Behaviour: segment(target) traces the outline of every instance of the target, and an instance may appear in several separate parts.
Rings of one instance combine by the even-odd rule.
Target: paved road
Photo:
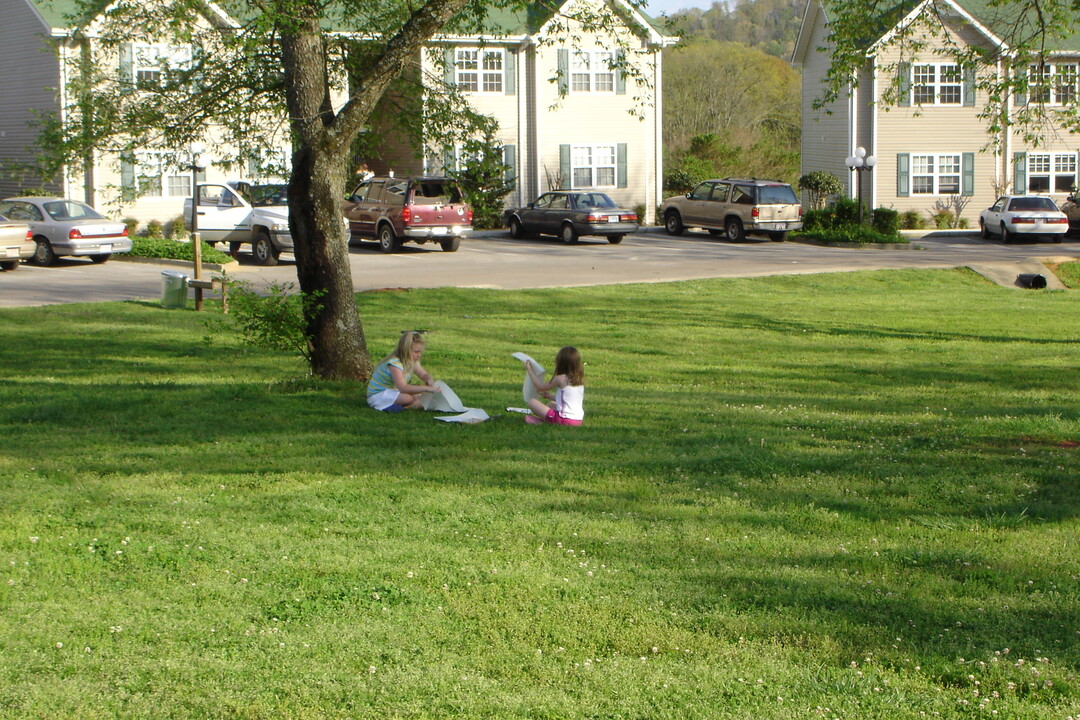
[[[399,254],[384,255],[372,244],[350,249],[354,286],[359,291],[385,288],[458,286],[511,289],[680,280],[721,277],[743,277],[896,268],[935,268],[964,266],[973,263],[1022,261],[1034,257],[1080,256],[1080,240],[1070,239],[1061,244],[1033,243],[1006,245],[969,235],[933,234],[914,242],[919,249],[865,249],[835,248],[753,239],[738,244],[717,240],[704,233],[691,231],[678,239],[656,231],[628,237],[618,246],[590,237],[571,247],[554,240],[513,240],[501,233],[482,233],[464,242],[457,253],[443,253],[434,246],[406,245]],[[19,270],[0,273],[0,307],[160,298],[162,270],[188,270],[171,266],[114,260],[100,266],[81,259],[64,259],[49,269],[24,264]],[[295,283],[295,265],[288,254],[276,268],[255,267],[249,256],[241,256],[240,265],[227,273],[262,289],[273,283]]]

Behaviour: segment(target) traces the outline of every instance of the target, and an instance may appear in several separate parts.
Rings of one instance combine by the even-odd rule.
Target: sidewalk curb
[[[193,270],[193,262],[188,260],[184,260],[160,258],[153,258],[137,256],[117,256],[112,259],[117,261],[134,263],[159,265],[169,267],[185,267]],[[235,269],[240,267],[239,262],[234,260],[226,263],[202,263],[202,269],[214,272],[224,272]]]

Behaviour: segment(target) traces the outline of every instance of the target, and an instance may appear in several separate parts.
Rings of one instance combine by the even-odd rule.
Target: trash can
[[[1017,278],[1017,283],[1020,287],[1028,289],[1043,289],[1047,288],[1047,278],[1041,274],[1035,273],[1026,273],[1024,274],[1019,274]]]
[[[161,305],[165,308],[186,308],[188,295],[188,276],[182,273],[174,271],[162,271],[162,284]]]

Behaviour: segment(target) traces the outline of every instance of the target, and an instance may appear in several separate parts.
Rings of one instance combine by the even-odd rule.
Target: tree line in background
[[[709,10],[691,9],[677,12],[665,20],[668,31],[682,36],[682,42],[664,52],[664,116],[665,190],[683,193],[699,181],[712,177],[745,176],[778,179],[794,183],[800,173],[801,78],[788,61],[798,33],[804,3],[790,0],[741,0],[730,4],[715,2]]]

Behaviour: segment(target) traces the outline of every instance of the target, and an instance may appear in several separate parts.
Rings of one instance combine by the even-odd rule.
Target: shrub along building
[[[1058,204],[1069,195],[1077,182],[1078,140],[1062,131],[1055,111],[1076,108],[1080,38],[1070,36],[1039,63],[1016,68],[1007,45],[995,31],[1006,21],[1001,11],[980,0],[928,0],[903,4],[894,21],[883,20],[877,31],[862,44],[866,58],[857,74],[857,84],[817,109],[815,105],[827,88],[827,76],[836,46],[830,36],[830,3],[809,0],[792,61],[802,72],[802,173],[823,169],[844,180],[850,196],[856,196],[854,183],[861,180],[863,201],[869,206],[920,212],[925,218],[943,209],[957,211],[975,227],[979,213],[1005,193],[1050,195]],[[1049,121],[1038,143],[1027,137],[1027,129],[1001,120],[1004,116],[1014,120],[1034,112]],[[876,157],[878,163],[871,172],[851,173],[844,162],[860,146]],[[1000,105],[993,102],[993,89],[1018,77],[1017,92],[1004,94]]]
[[[569,0],[556,11],[538,3],[525,11],[491,10],[491,30],[482,34],[437,36],[417,60],[414,70],[422,85],[421,102],[453,91],[476,112],[491,117],[491,135],[517,185],[506,201],[517,205],[552,187],[607,191],[618,203],[655,208],[662,197],[661,96],[661,49],[677,39],[663,35],[652,20],[624,0]],[[32,188],[84,200],[112,212],[142,219],[168,220],[180,214],[184,198],[191,195],[192,170],[176,160],[186,149],[145,146],[125,155],[97,151],[65,166],[57,176],[45,178],[11,171],[15,165],[34,161],[39,130],[33,122],[43,116],[62,116],[78,105],[73,77],[80,56],[94,55],[116,70],[116,79],[134,86],[154,80],[164,66],[180,67],[205,48],[169,45],[154,37],[131,37],[132,28],[125,28],[125,41],[117,42],[97,16],[78,17],[77,0],[8,0],[0,33],[0,72],[9,81],[0,101],[0,197]],[[368,164],[372,170],[405,173],[442,173],[468,163],[462,143],[421,142],[390,132],[378,135]],[[275,142],[246,150],[230,147],[230,153],[247,159],[227,170],[213,165],[199,176],[210,179],[276,180],[287,170],[290,149],[284,131]],[[218,32],[230,32],[242,26],[241,11],[227,1],[205,3],[201,21]],[[208,128],[208,146],[217,134]]]

